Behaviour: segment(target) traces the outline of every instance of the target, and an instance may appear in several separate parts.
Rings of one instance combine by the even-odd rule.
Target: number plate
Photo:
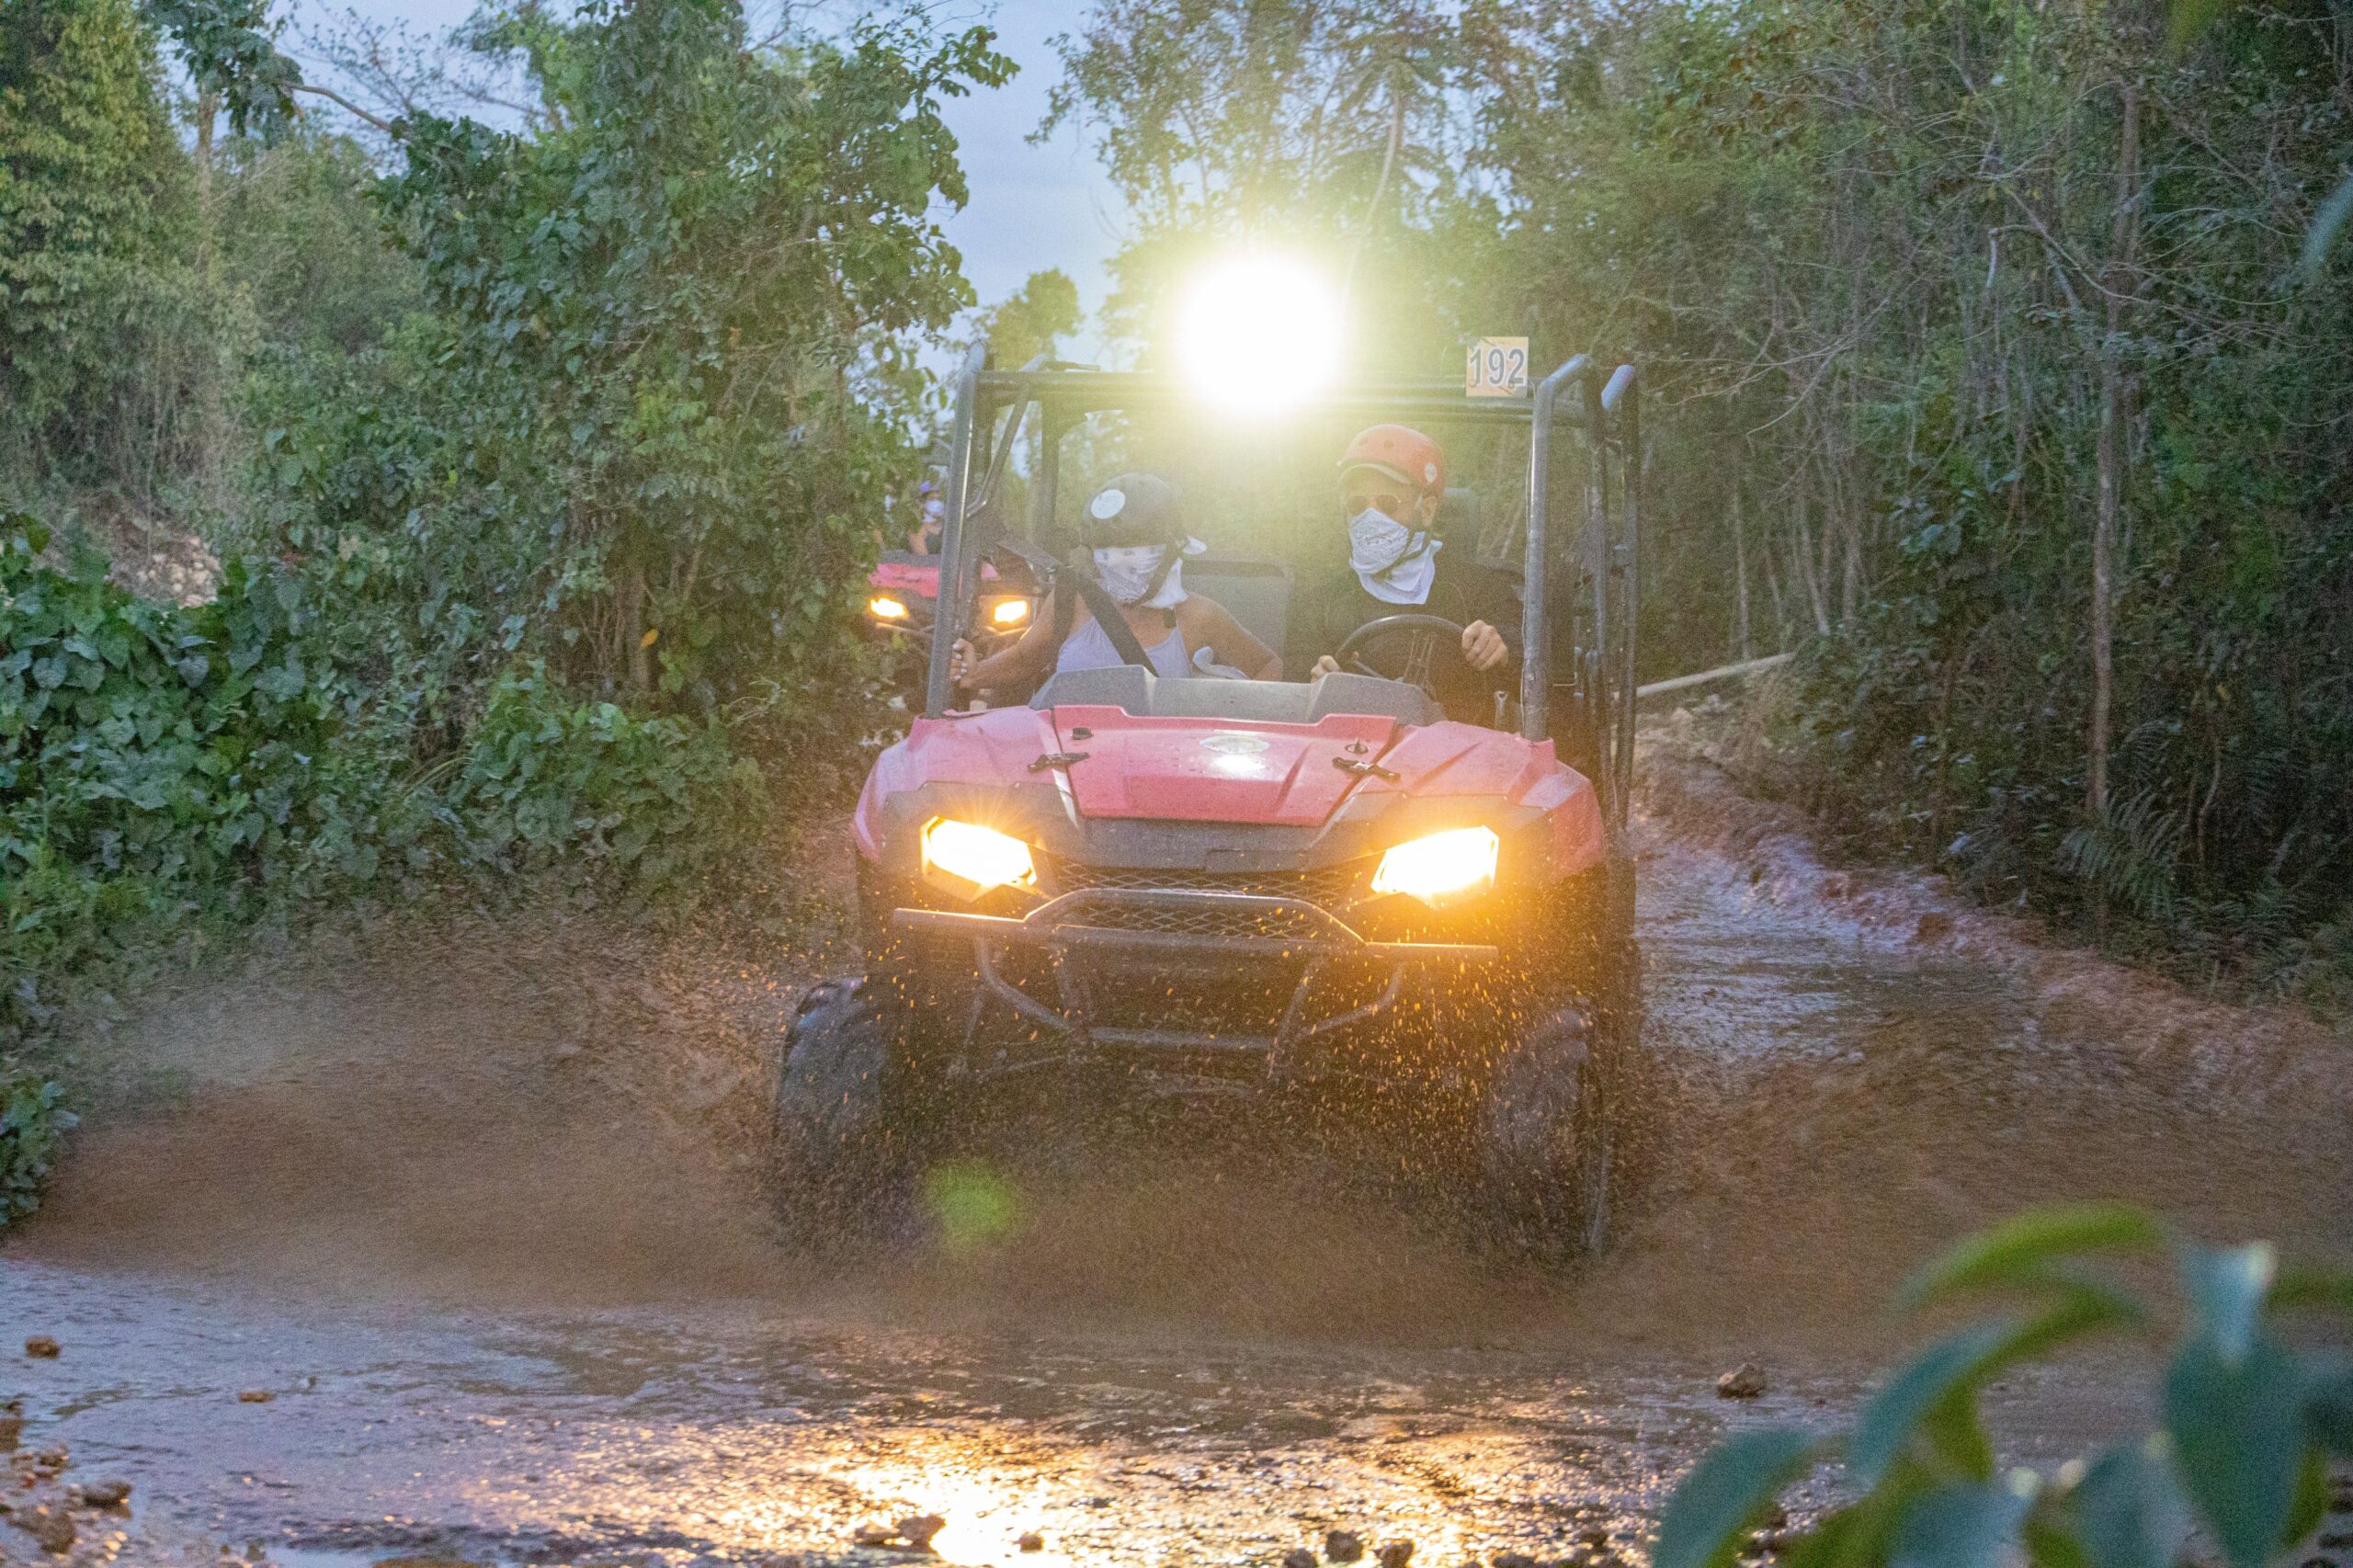
[[[1465,395],[1472,398],[1524,397],[1529,392],[1529,338],[1519,337],[1481,337],[1467,349]]]

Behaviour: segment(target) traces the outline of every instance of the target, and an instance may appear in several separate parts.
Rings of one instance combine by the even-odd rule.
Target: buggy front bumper
[[[1493,964],[1500,955],[1493,945],[1369,940],[1332,912],[1301,899],[1205,891],[1088,888],[1060,894],[1018,917],[903,907],[892,913],[892,926],[912,936],[969,939],[983,999],[994,999],[1070,1050],[1102,1048],[1152,1052],[1256,1054],[1278,1076],[1290,1071],[1307,1044],[1375,1019],[1397,1006],[1414,971]],[[1175,963],[1214,973],[1221,961],[1291,974],[1287,999],[1257,1023],[1215,1029],[1155,1027],[1108,1018],[1104,997],[1121,971]],[[1369,999],[1319,1010],[1326,983],[1343,970],[1377,978]],[[1029,967],[1034,983],[1026,986],[1006,972],[1006,955],[1025,951],[1047,960]],[[977,1010],[966,1028],[967,1044],[978,1025]],[[1344,999],[1361,988],[1334,987]]]

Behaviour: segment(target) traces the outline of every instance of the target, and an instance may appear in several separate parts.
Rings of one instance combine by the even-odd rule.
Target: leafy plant
[[[2326,1456],[2353,1456],[2353,1360],[2290,1347],[2276,1325],[2279,1313],[2317,1306],[2353,1319],[2353,1278],[2283,1267],[2268,1243],[2212,1250],[2178,1235],[2131,1205],[2104,1203],[2036,1210],[1965,1241],[1918,1273],[1898,1297],[1907,1311],[1991,1294],[2008,1298],[2011,1308],[1940,1340],[1890,1374],[1847,1430],[1835,1435],[1780,1426],[1744,1430],[1710,1451],[1678,1486],[1664,1510],[1654,1568],[1727,1568],[1783,1489],[1834,1456],[1860,1494],[1788,1544],[1786,1568],[1865,1568],[1881,1564],[1993,1565],[2026,1558],[2042,1568],[2172,1568],[2194,1527],[2204,1528],[2234,1568],[2258,1568],[2313,1532],[2326,1504]],[[2095,1257],[2166,1255],[2174,1261],[2188,1328],[2172,1352],[2159,1387],[2157,1429],[2045,1474],[2000,1465],[1978,1412],[1979,1391],[2007,1369],[2097,1334],[2150,1332],[2156,1316],[2147,1303],[2085,1264]]]
[[[0,1227],[33,1210],[40,1191],[60,1137],[75,1124],[75,1117],[62,1107],[63,1091],[56,1083],[6,1057],[0,1057]]]
[[[728,732],[718,722],[632,713],[609,701],[583,700],[551,679],[543,663],[534,661],[494,683],[447,801],[469,857],[509,869],[574,858],[619,869],[650,890],[690,874],[712,871],[756,834],[768,800],[756,767],[732,750]]]
[[[2153,792],[2144,790],[2121,802],[2111,802],[2096,820],[2069,833],[2061,843],[2059,865],[2143,919],[2158,922],[2174,914],[2177,875],[2188,825],[2179,812],[2161,809]]]
[[[20,1038],[47,1018],[46,987],[85,964],[201,913],[239,914],[378,873],[385,851],[407,847],[421,824],[390,785],[404,735],[364,710],[356,692],[310,640],[317,613],[298,579],[233,561],[212,602],[188,609],[142,600],[104,580],[104,562],[85,556],[63,573],[40,564],[48,530],[28,517],[0,517],[0,966],[16,978],[0,1001],[0,1042]]]

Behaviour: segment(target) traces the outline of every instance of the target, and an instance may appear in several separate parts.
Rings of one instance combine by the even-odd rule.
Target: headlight
[[[1032,612],[1029,599],[1017,597],[998,599],[987,608],[988,619],[995,629],[1006,630],[1027,624]]]
[[[1030,849],[1025,842],[983,825],[948,818],[935,818],[922,829],[921,844],[925,870],[940,872],[962,885],[960,890],[970,897],[1000,886],[1029,886],[1035,882],[1035,873]]]
[[[910,612],[905,603],[897,597],[887,595],[878,595],[870,598],[867,608],[870,614],[881,620],[897,621],[906,619]]]
[[[1394,846],[1385,852],[1372,880],[1371,890],[1375,894],[1407,893],[1434,905],[1474,894],[1492,885],[1495,879],[1500,838],[1491,828],[1480,826],[1438,832]]]

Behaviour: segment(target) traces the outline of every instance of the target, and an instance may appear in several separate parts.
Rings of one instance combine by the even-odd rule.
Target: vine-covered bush
[[[572,865],[646,895],[672,890],[733,858],[765,828],[769,797],[725,720],[651,715],[579,695],[529,661],[493,679],[478,717],[461,731],[422,722],[404,687],[372,685],[350,665],[301,574],[275,563],[230,561],[214,601],[186,608],[143,600],[108,582],[95,556],[59,570],[44,562],[49,532],[34,518],[0,517],[0,1221],[29,1205],[60,1122],[55,1086],[8,1063],[54,1019],[59,984],[206,922],[249,920],[319,894],[393,889],[424,877]]]
[[[188,609],[142,600],[104,580],[102,562],[85,558],[62,573],[40,564],[48,532],[20,515],[0,521],[0,968],[17,978],[0,1000],[0,1042],[44,1017],[43,985],[87,960],[200,912],[244,913],[264,900],[377,874],[386,856],[413,848],[427,813],[406,806],[392,779],[405,737],[366,707],[310,642],[316,611],[297,578],[232,562],[215,601]]]
[[[2150,1214],[2126,1204],[2036,1210],[1961,1244],[1915,1278],[1900,1300],[1910,1310],[1991,1293],[2013,1298],[2016,1307],[1944,1338],[1891,1374],[1844,1434],[1774,1426],[1745,1428],[1717,1446],[1679,1485],[1665,1509],[1653,1568],[1727,1568],[1748,1544],[1776,1494],[1835,1455],[1859,1496],[1781,1544],[1783,1568],[1867,1568],[1912,1563],[1967,1568],[2030,1562],[2044,1568],[2175,1568],[2196,1526],[2234,1568],[2260,1568],[2311,1536],[2328,1504],[2327,1458],[2353,1458],[2353,1363],[2338,1352],[2295,1349],[2280,1331],[2280,1314],[2313,1310],[2353,1320],[2353,1276],[2285,1267],[2268,1243],[2213,1250],[2171,1233]],[[1978,1392],[2008,1369],[2097,1334],[2149,1335],[2167,1315],[2083,1264],[2090,1256],[2167,1254],[2177,1262],[2186,1331],[2171,1352],[2157,1389],[2158,1428],[2046,1473],[2000,1464],[1979,1415]]]
[[[733,750],[727,730],[718,722],[633,713],[612,702],[581,700],[536,661],[495,682],[447,802],[470,858],[507,867],[543,865],[572,857],[605,862],[654,883],[713,870],[733,847],[756,835],[767,801],[758,768]]]
[[[33,1210],[59,1138],[75,1123],[74,1115],[61,1107],[62,1091],[57,1084],[20,1065],[0,1057],[0,1226]]]

